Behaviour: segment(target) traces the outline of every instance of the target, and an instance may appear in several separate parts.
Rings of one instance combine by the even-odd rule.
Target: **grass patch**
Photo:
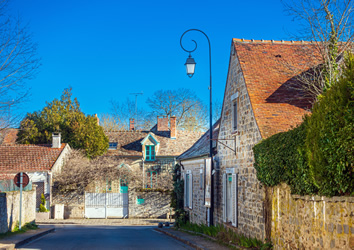
[[[270,241],[263,242],[255,238],[250,238],[242,235],[236,234],[233,230],[225,228],[223,225],[212,226],[200,225],[188,222],[180,226],[180,228],[186,230],[206,235],[215,238],[218,242],[225,243],[230,245],[234,245],[245,248],[256,249],[263,249],[261,250],[273,249]]]
[[[4,233],[0,234],[0,239],[3,239],[9,237],[13,235],[20,234],[30,230],[34,230],[38,229],[38,225],[37,225],[34,223],[27,223],[23,226],[22,227],[20,231],[18,223],[18,221],[13,231],[11,231]]]

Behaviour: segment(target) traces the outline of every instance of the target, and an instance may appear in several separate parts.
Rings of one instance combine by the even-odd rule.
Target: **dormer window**
[[[148,161],[154,161],[155,159],[155,146],[153,145],[146,145],[145,148],[145,160]]]
[[[107,149],[112,150],[116,150],[117,148],[118,143],[116,142],[109,142],[109,148]]]

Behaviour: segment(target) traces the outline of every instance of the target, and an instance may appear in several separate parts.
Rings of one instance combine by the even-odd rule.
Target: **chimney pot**
[[[175,116],[171,116],[170,119],[170,135],[171,139],[176,139],[177,135],[176,119],[176,117]]]
[[[52,148],[61,148],[61,133],[52,133]]]
[[[129,121],[129,130],[133,131],[134,129],[135,131],[135,119],[134,118],[130,118]]]

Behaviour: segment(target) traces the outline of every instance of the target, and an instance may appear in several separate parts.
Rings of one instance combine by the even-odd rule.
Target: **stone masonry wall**
[[[65,195],[61,195],[57,194],[53,195],[53,199],[51,208],[52,210],[52,218],[54,214],[53,212],[54,210],[55,204],[64,204],[64,219],[84,218],[85,207],[84,203],[84,199],[85,199],[83,194],[78,194],[75,192]]]
[[[252,147],[262,139],[254,116],[251,103],[237,56],[232,45],[228,77],[225,91],[219,136],[218,151],[218,164],[221,170],[217,174],[215,180],[215,187],[214,198],[215,202],[214,219],[216,223],[223,223],[223,210],[224,208],[222,196],[222,176],[226,168],[234,168],[238,176],[238,227],[233,229],[239,233],[249,236],[264,240],[265,238],[265,229],[264,206],[265,193],[256,176],[256,171],[253,166],[254,158]],[[232,96],[238,92],[238,131],[234,132],[232,126]],[[236,147],[236,153],[221,144],[220,141],[232,148]],[[219,140],[221,139],[232,139],[230,140]]]
[[[189,212],[189,219],[191,223],[201,224],[208,225],[207,214],[207,209],[204,205],[204,183],[202,183],[202,189],[201,187],[200,170],[202,169],[204,177],[205,166],[204,159],[198,159],[200,160],[181,161],[185,169],[184,172],[190,170],[193,177],[192,209],[186,208],[184,209]],[[206,180],[201,180],[204,181]]]
[[[0,233],[4,233],[8,231],[12,231],[19,222],[20,204],[20,191],[15,191],[13,192],[8,192],[0,193]],[[32,191],[23,191],[22,196],[22,215],[21,222],[22,226],[29,222],[34,222],[36,215],[36,194],[34,187]]]
[[[170,205],[171,197],[168,193],[158,192],[138,192],[129,190],[129,218],[166,218],[167,214],[170,213]],[[144,204],[137,204],[137,196],[139,196],[145,200]]]
[[[330,198],[315,196],[299,196],[290,194],[290,189],[285,183],[276,187],[273,187],[270,194],[272,202],[272,229],[271,238],[274,245],[274,249],[354,249],[354,228],[353,224],[354,212],[354,197],[334,197]]]

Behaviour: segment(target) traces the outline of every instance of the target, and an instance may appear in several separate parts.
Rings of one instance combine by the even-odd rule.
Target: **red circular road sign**
[[[29,176],[25,173],[23,171],[22,176],[22,184],[23,188],[27,186],[29,182]],[[21,173],[17,173],[15,177],[14,178],[14,182],[16,186],[20,187],[20,181]]]

